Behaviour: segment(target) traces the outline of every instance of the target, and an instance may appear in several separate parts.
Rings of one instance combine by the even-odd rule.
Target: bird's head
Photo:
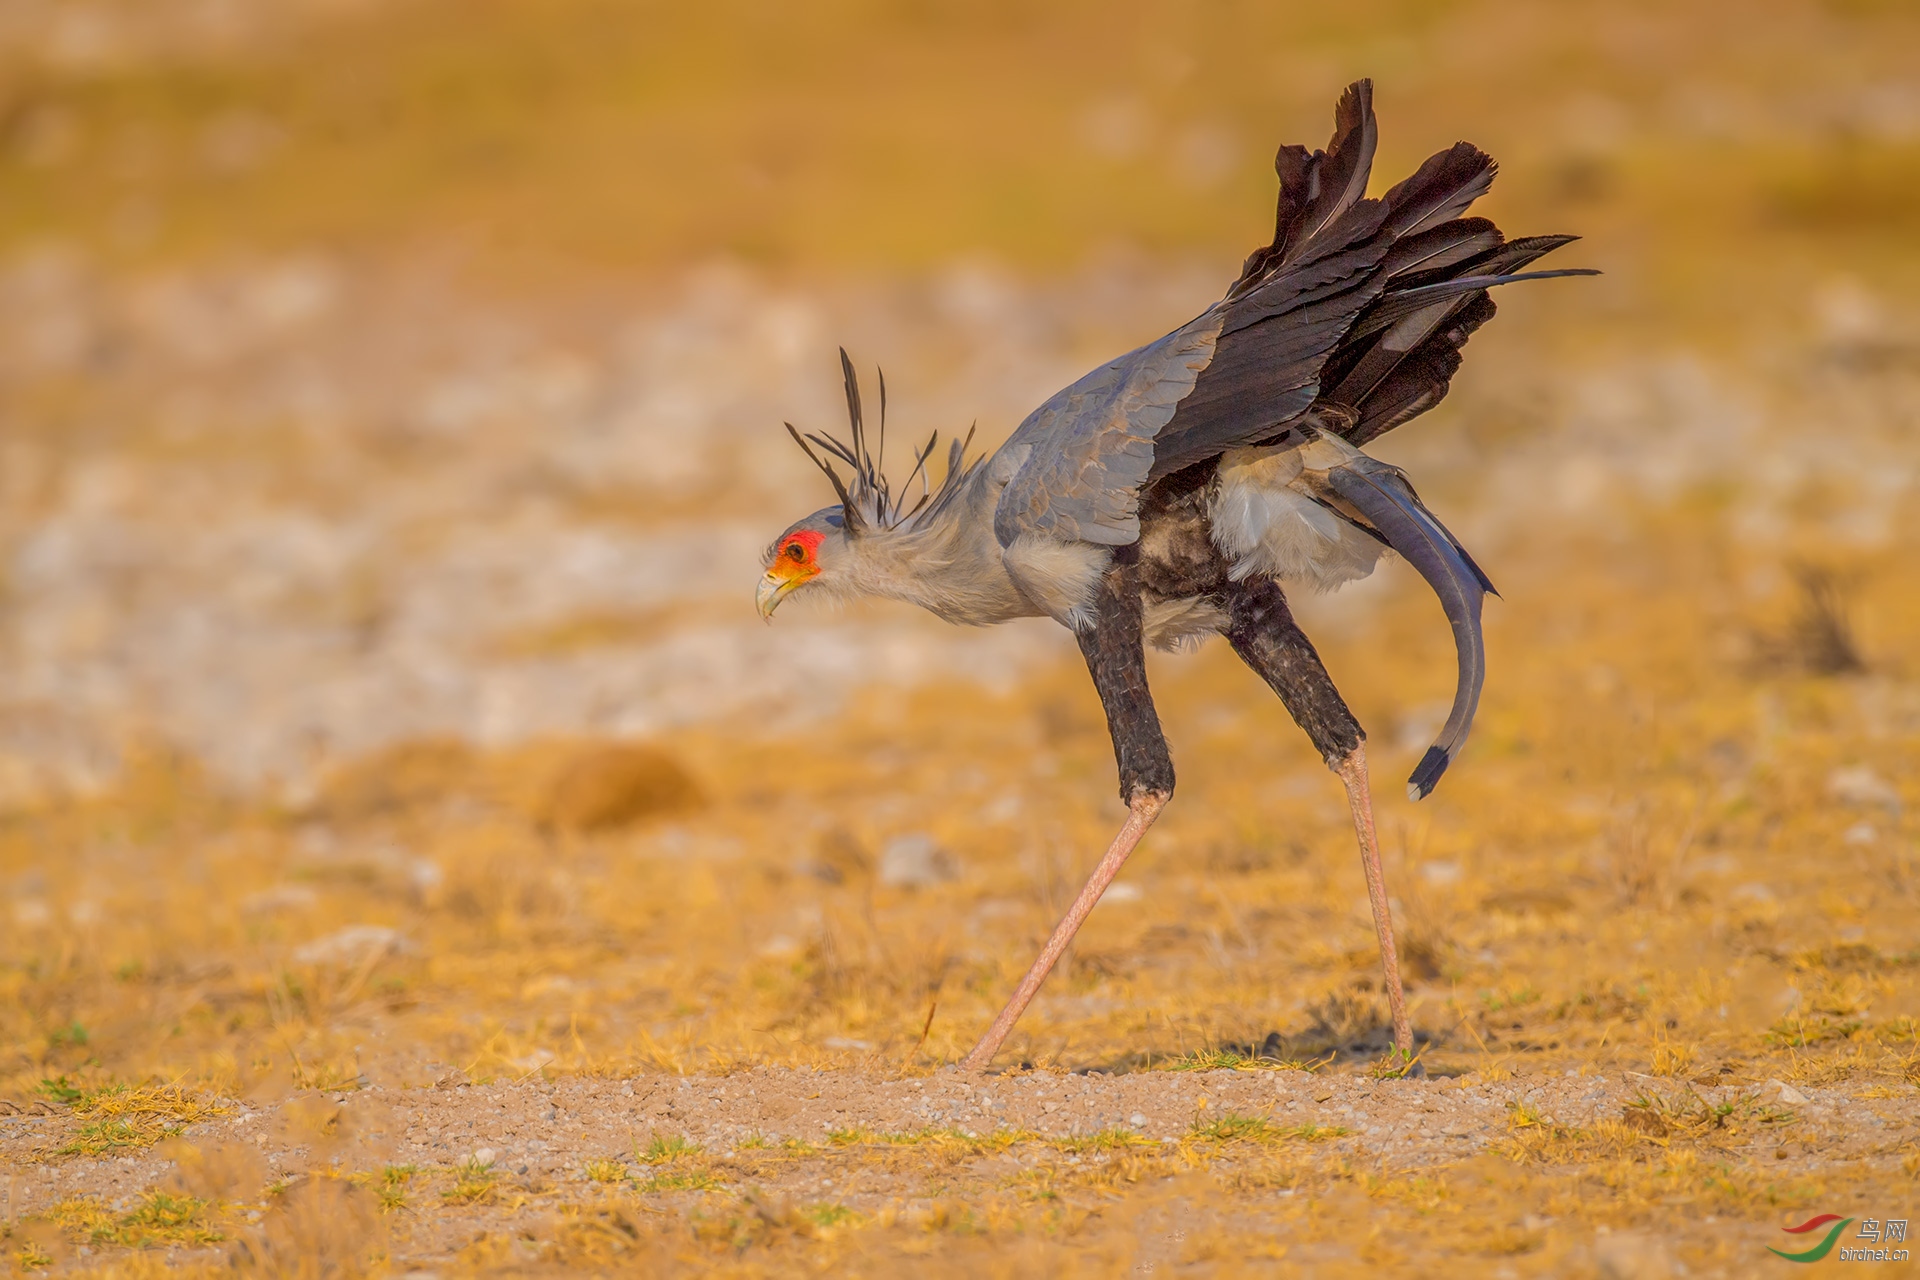
[[[878,590],[871,572],[855,575],[856,560],[873,567],[872,544],[924,530],[950,510],[966,481],[978,471],[979,462],[967,466],[964,455],[973,433],[949,445],[946,476],[936,489],[927,478],[927,463],[938,441],[937,431],[915,455],[903,489],[908,496],[917,480],[921,489],[917,502],[895,497],[882,468],[885,445],[886,386],[880,379],[881,426],[878,449],[870,452],[864,426],[859,385],[847,352],[840,353],[851,430],[849,443],[817,433],[804,436],[788,423],[787,430],[809,459],[822,471],[841,500],[839,504],[816,512],[788,528],[768,549],[764,558],[765,570],[756,594],[761,615],[770,617],[782,599],[805,585],[824,589],[820,594],[844,598]],[[845,465],[852,474],[843,480],[834,463]]]
[[[843,507],[835,506],[811,514],[788,528],[772,543],[762,557],[766,569],[755,594],[761,615],[770,618],[783,598],[804,586],[818,586],[840,595],[849,587],[849,547]]]

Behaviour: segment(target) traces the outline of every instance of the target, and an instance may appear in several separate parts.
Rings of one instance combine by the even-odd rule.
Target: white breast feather
[[[1093,594],[1112,557],[1109,548],[1081,542],[1064,543],[1042,533],[1021,534],[1003,553],[1002,562],[1008,574],[1023,593],[1046,614],[1077,632],[1093,624]]]
[[[1163,601],[1150,600],[1145,604],[1143,616],[1143,635],[1147,642],[1158,650],[1173,651],[1196,648],[1208,638],[1225,630],[1230,620],[1226,610],[1204,596]]]
[[[1210,515],[1214,543],[1232,561],[1230,575],[1235,581],[1258,575],[1303,582],[1322,592],[1370,575],[1386,547],[1292,485],[1303,469],[1299,448],[1235,449],[1222,456]]]

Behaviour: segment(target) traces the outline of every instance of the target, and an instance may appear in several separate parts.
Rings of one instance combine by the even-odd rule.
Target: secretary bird
[[[1412,1044],[1372,814],[1363,731],[1290,612],[1281,579],[1323,591],[1368,575],[1387,549],[1401,554],[1438,594],[1457,646],[1458,682],[1450,717],[1408,780],[1411,799],[1429,794],[1466,739],[1485,675],[1480,605],[1493,584],[1395,469],[1360,448],[1443,398],[1469,336],[1495,312],[1490,286],[1593,271],[1520,271],[1573,236],[1505,240],[1492,221],[1462,215],[1490,187],[1496,164],[1468,142],[1437,153],[1380,199],[1365,198],[1377,138],[1369,80],[1345,89],[1326,151],[1284,146],[1275,159],[1280,185],[1274,241],[1252,253],[1223,300],[1169,334],[1091,372],[1038,407],[989,458],[967,460],[968,439],[951,443],[942,484],[928,484],[929,438],[897,499],[867,441],[857,376],[842,350],[851,442],[786,429],[830,481],[840,502],[797,521],[770,546],[756,599],[764,617],[797,589],[834,597],[881,596],[918,604],[949,622],[976,625],[1047,615],[1075,634],[1107,716],[1128,818],[1008,1003],[962,1065],[983,1070],[1174,790],[1175,771],[1147,684],[1144,651],[1223,633],[1238,656],[1271,687],[1344,785],[1363,862],[1391,1011],[1396,1059],[1411,1066]],[[885,385],[882,379],[879,453],[884,454]]]

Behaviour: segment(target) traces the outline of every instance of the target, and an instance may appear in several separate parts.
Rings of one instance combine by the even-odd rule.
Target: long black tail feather
[[[1410,268],[1356,319],[1323,371],[1321,401],[1351,410],[1351,425],[1341,434],[1359,446],[1433,407],[1446,393],[1461,362],[1460,351],[1471,334],[1497,310],[1486,290],[1498,285],[1536,279],[1598,274],[1588,269],[1530,272],[1518,270],[1578,237],[1560,235],[1533,237],[1498,245],[1435,269],[1434,257]],[[1478,237],[1478,231],[1460,236],[1457,243],[1466,243]],[[1449,225],[1463,227],[1480,219],[1466,219]]]

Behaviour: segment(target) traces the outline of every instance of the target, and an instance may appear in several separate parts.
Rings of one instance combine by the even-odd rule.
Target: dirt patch
[[[1325,1232],[1294,1221],[1297,1192],[1342,1214],[1344,1187],[1428,1186],[1432,1195],[1462,1199],[1504,1177],[1575,1178],[1583,1167],[1672,1169],[1676,1147],[1711,1152],[1723,1179],[1762,1174],[1770,1187],[1847,1171],[1887,1183],[1920,1127],[1920,1093],[1862,1099],[1841,1090],[1696,1086],[1636,1074],[1392,1080],[1280,1070],[1060,1074],[1035,1071],[972,1079],[950,1069],[908,1077],[766,1067],[723,1076],[582,1079],[304,1093],[270,1106],[227,1103],[155,1148],[86,1155],[85,1118],[58,1106],[0,1103],[0,1166],[7,1171],[5,1217],[31,1258],[80,1265],[133,1246],[265,1266],[323,1241],[346,1265],[383,1258],[413,1267],[500,1262],[499,1247],[558,1262],[590,1260],[594,1248],[636,1249],[661,1230],[685,1243],[724,1235],[736,1252],[781,1231],[812,1244],[871,1227],[869,1243],[940,1239],[961,1221],[1063,1231],[1061,1211],[1089,1212],[1117,1197],[1172,1199],[1130,1216],[1130,1249],[1176,1258],[1199,1212],[1222,1230],[1259,1228],[1279,1248],[1326,1252]],[[1774,1208],[1757,1200],[1745,1215],[1709,1215],[1631,1246],[1664,1257],[1719,1248],[1722,1236],[1757,1237]],[[1603,1223],[1565,1222],[1553,1256],[1613,1256]],[[1544,1221],[1509,1242],[1522,1255],[1545,1249]]]

